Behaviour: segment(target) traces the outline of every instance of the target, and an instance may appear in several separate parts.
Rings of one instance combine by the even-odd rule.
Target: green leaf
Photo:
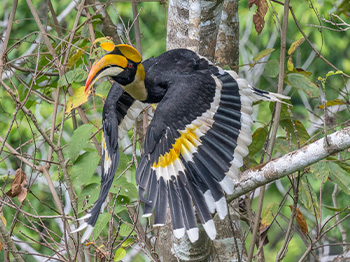
[[[133,184],[127,181],[127,179],[123,176],[121,176],[121,177],[117,179],[115,178],[113,182],[112,186],[110,190],[110,193],[117,194],[121,195],[129,197],[130,199],[134,199],[138,197],[138,195],[136,185]]]
[[[278,152],[283,155],[289,153],[290,151],[290,145],[288,141],[287,141],[285,137],[277,137],[276,140],[275,144],[275,148],[276,152]]]
[[[287,134],[287,137],[290,138],[294,145],[297,145],[297,139],[299,139],[299,143],[301,146],[307,143],[307,142],[310,138],[310,137],[306,129],[302,123],[298,120],[293,120],[289,118],[285,119],[281,119],[280,122],[280,126],[284,129]],[[294,129],[297,133],[297,137],[296,135]],[[293,127],[293,123],[294,121],[294,125]]]
[[[261,151],[263,147],[266,140],[267,135],[267,131],[264,127],[260,127],[253,133],[252,138],[252,142],[249,147],[249,156],[252,157],[258,152]]]
[[[343,210],[345,208],[336,207],[338,208],[325,205],[322,205],[322,207],[324,207],[329,210],[336,212],[339,212]],[[349,208],[346,208],[346,210],[349,210]]]
[[[279,204],[278,202],[273,202],[267,204],[262,211],[261,218],[261,224],[264,226],[269,226],[272,222],[274,218],[274,216],[276,216],[278,210]]]
[[[87,46],[85,46],[80,49],[76,50],[76,51],[70,58],[67,64],[67,68],[69,68],[69,69],[74,66],[84,53],[84,50],[88,49],[87,48]]]
[[[329,172],[329,177],[334,183],[338,184],[338,185],[342,191],[348,195],[350,195],[350,174],[347,172],[342,168],[335,162],[328,161],[330,173]]]
[[[69,71],[62,76],[58,81],[57,87],[59,88],[60,87],[66,86],[73,83],[74,82],[81,82],[86,80],[88,73],[84,70],[80,68],[75,68],[77,69],[71,70]]]
[[[107,226],[107,225],[111,219],[111,214],[107,213],[109,212],[105,212],[101,214],[100,214],[98,219],[95,225],[93,232],[94,238],[97,238],[100,234]]]
[[[136,235],[135,231],[131,231],[134,230],[129,226],[126,224],[122,224],[120,227],[119,234],[120,236],[125,237],[129,236],[130,235]]]
[[[77,128],[74,132],[71,138],[71,140],[68,146],[68,156],[71,160],[72,162],[76,162],[75,161],[79,155],[80,152],[83,148],[88,142],[90,138],[91,134],[94,129],[94,126],[90,124],[86,124]]]
[[[126,206],[129,202],[130,204],[130,198],[127,198],[129,197],[123,195],[119,195],[117,198],[115,207],[114,212],[117,214],[122,212],[126,210]]]
[[[257,54],[253,59],[254,62],[257,62],[264,57],[272,53],[275,49],[271,48],[267,48],[269,49],[266,49]]]
[[[66,105],[66,109],[65,114],[67,114],[71,112],[74,109],[80,106],[88,101],[90,91],[87,93],[85,93],[85,86],[80,86],[82,87],[76,88],[74,89],[74,93],[73,95],[68,97]]]
[[[315,215],[315,211],[318,218],[320,213],[319,202],[317,196],[311,185],[308,186],[306,180],[305,182],[302,178],[299,189],[300,199],[303,204],[305,207],[310,213]]]
[[[29,109],[33,106],[37,104],[37,101],[33,99],[29,98],[25,104],[25,106],[28,110]],[[33,108],[32,111],[34,111]]]
[[[310,172],[312,176],[315,180],[321,180],[323,179],[324,181],[328,180],[329,172],[330,172],[328,163],[325,161],[321,161],[311,165],[310,168]]]
[[[268,61],[266,65],[264,70],[264,74],[269,77],[274,78],[278,76],[279,72],[279,61],[275,59],[271,59],[273,60]]]
[[[134,239],[130,238],[126,239],[122,244],[121,247],[123,247],[123,248],[131,246],[134,242]]]
[[[82,212],[87,209],[91,207],[95,202],[98,198],[98,197],[100,190],[101,185],[99,180],[98,183],[93,183],[85,185],[83,189],[78,196],[78,208],[79,212]],[[88,197],[88,206],[87,204],[83,210],[83,204],[86,202],[85,198]]]
[[[97,152],[87,152],[83,154],[75,161],[71,171],[71,175],[75,184],[82,185],[84,185],[90,182],[91,178],[95,171],[97,167],[100,160],[100,158]]]
[[[342,105],[346,103],[343,100],[339,99],[335,99],[333,100],[327,101],[326,103],[326,107],[329,107],[337,105]],[[322,109],[324,109],[324,104],[321,105],[317,107],[319,108]]]
[[[298,40],[294,42],[293,42],[288,51],[288,55],[290,55],[294,53],[297,48],[301,45],[304,39],[305,38],[302,38]]]
[[[341,167],[345,172],[350,173],[350,164],[346,162],[342,161],[339,160],[334,157],[327,157],[327,161],[328,160],[332,161]]]
[[[126,254],[126,250],[123,248],[121,247],[117,249],[114,257],[114,261],[120,261],[124,258]]]
[[[73,82],[81,82],[86,80],[88,75],[88,73],[84,70],[80,68],[76,68],[74,71],[74,75],[72,83]]]
[[[74,78],[74,73],[73,71],[69,71],[67,72],[58,80],[57,87],[59,88],[65,86],[66,86],[72,83]]]
[[[326,78],[328,78],[330,76],[339,74],[343,74],[343,71],[339,70],[335,72],[334,71],[330,71],[326,74]]]
[[[295,73],[291,73],[287,75],[288,77],[289,84],[296,88],[297,88],[304,90],[311,98],[319,97],[320,93],[319,87],[302,74]]]
[[[105,81],[98,85],[98,87],[96,89],[95,94],[99,96],[104,99],[106,99],[107,96],[111,87],[111,83],[109,81]]]

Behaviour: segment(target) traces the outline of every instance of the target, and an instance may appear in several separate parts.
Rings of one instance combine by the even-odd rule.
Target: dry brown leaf
[[[295,217],[298,224],[302,232],[306,235],[308,234],[308,227],[304,216],[298,208],[296,207],[295,213]],[[293,207],[293,206],[291,205],[289,206],[292,211]]]
[[[6,191],[7,196],[12,197],[10,198],[18,197],[19,202],[23,202],[26,197],[27,193],[27,189],[23,187],[27,184],[27,177],[26,173],[22,170],[21,169],[17,169],[14,176],[14,179],[11,184],[11,188],[7,193]]]
[[[2,243],[0,241],[0,251],[2,251]]]
[[[256,12],[253,17],[253,22],[255,26],[255,28],[258,34],[260,35],[264,27],[265,23],[264,18],[266,14],[268,9],[268,5],[267,0],[249,0],[249,8],[251,8],[254,4],[258,7],[257,8]]]

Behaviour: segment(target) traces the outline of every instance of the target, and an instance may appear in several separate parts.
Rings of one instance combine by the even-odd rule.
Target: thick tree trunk
[[[199,53],[214,62],[218,62],[222,66],[227,66],[232,67],[238,64],[238,45],[239,41],[238,31],[238,0],[220,0],[216,1],[202,0],[169,0],[167,39],[167,49],[183,48],[187,48]],[[160,228],[156,248],[158,254],[161,261],[167,262],[178,261],[243,261],[246,254],[240,229],[240,222],[238,216],[230,206],[230,216],[227,216],[224,220],[220,220],[217,216],[214,219],[217,230],[217,236],[215,240],[211,241],[206,234],[204,230],[200,227],[199,240],[192,244],[186,236],[181,239],[175,239],[172,232],[170,218],[168,218],[167,226]],[[236,201],[232,204],[237,206]],[[237,259],[239,255],[241,259]]]

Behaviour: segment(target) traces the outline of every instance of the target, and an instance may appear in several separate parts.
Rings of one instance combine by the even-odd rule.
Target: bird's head
[[[147,92],[144,85],[145,72],[142,64],[141,63],[142,58],[138,51],[130,45],[121,44],[119,45],[112,45],[111,51],[98,60],[92,67],[89,73],[85,87],[86,94],[96,81],[104,77],[110,77],[121,85],[127,93],[128,92],[134,99],[141,100],[145,100],[147,97]]]

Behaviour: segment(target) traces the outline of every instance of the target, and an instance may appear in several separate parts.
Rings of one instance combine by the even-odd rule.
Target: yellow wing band
[[[189,149],[197,148],[197,144],[198,138],[196,134],[193,132],[199,127],[195,126],[192,128],[186,128],[185,131],[180,131],[181,135],[180,137],[176,139],[174,144],[173,144],[171,149],[166,153],[158,158],[158,162],[155,162],[152,167],[155,168],[161,167],[163,168],[168,166],[174,163],[176,159],[180,158],[180,154],[183,155],[187,152],[189,151]]]

